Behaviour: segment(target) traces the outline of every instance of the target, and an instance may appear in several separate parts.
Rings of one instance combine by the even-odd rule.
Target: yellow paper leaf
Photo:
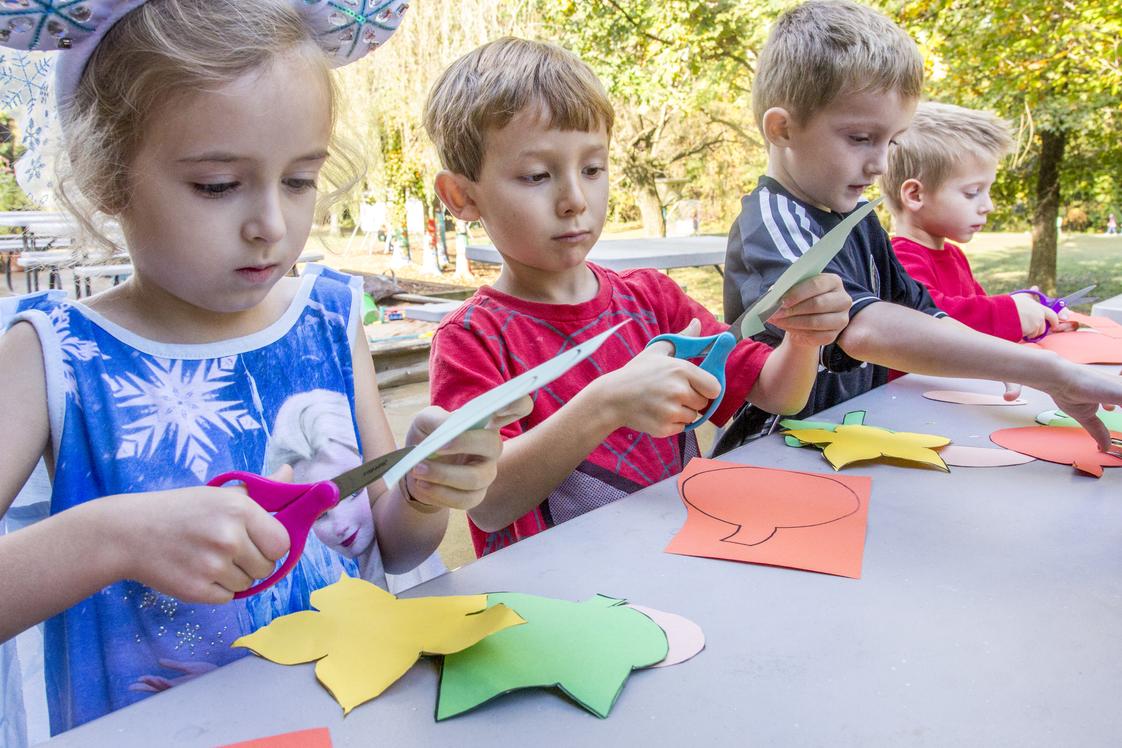
[[[804,443],[824,447],[823,454],[836,471],[854,462],[885,457],[931,465],[939,469],[949,472],[947,465],[934,449],[949,444],[949,439],[933,435],[893,431],[865,425],[839,425],[832,431],[821,429],[800,429],[784,432]]]
[[[470,647],[492,633],[523,623],[523,619],[502,604],[487,608],[487,595],[434,597],[400,600],[369,582],[344,576],[336,583],[311,593],[311,603],[319,612],[303,611],[279,618],[259,630],[235,641],[232,646],[245,647],[257,654],[280,664],[294,664],[316,660],[316,677],[347,712],[362,703],[379,695],[414,664],[421,654],[450,654]]]

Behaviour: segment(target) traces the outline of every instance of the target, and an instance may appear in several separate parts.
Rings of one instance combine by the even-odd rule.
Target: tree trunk
[[[642,221],[645,236],[666,237],[666,227],[662,204],[655,187],[652,183],[649,187],[641,186],[636,193],[636,197]]]
[[[1037,286],[1047,294],[1054,295],[1056,291],[1056,276],[1058,235],[1056,221],[1060,206],[1060,170],[1066,145],[1067,131],[1042,130],[1040,134],[1041,140],[1041,153],[1036,188],[1036,202],[1032,222],[1032,250],[1029,272],[1029,284]]]

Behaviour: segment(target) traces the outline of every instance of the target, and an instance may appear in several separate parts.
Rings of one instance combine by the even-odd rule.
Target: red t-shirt
[[[534,393],[534,408],[529,416],[502,429],[503,438],[515,437],[551,416],[595,378],[626,365],[655,335],[680,332],[695,317],[702,322],[702,335],[714,335],[728,328],[664,274],[647,269],[616,272],[589,264],[599,283],[598,293],[591,301],[570,305],[530,302],[484,287],[455,312],[444,319],[434,337],[430,357],[431,401],[449,410],[621,322],[630,318],[596,353],[547,386]],[[624,427],[613,432],[550,496],[543,496],[539,507],[497,533],[485,533],[469,522],[477,555],[484,555],[680,472],[697,448],[692,433],[659,439]],[[725,396],[711,420],[722,425],[743,404],[772,349],[750,340],[740,342],[728,359]]]
[[[1010,295],[989,296],[973,276],[968,260],[960,248],[946,241],[942,250],[933,250],[904,237],[894,237],[891,242],[900,262],[911,277],[926,287],[936,305],[950,316],[974,329],[997,337],[1016,342],[1021,340],[1023,335],[1018,311]]]

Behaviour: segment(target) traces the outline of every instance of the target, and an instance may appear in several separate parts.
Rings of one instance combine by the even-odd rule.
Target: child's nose
[[[557,206],[557,213],[562,216],[578,214],[583,213],[587,206],[587,201],[579,184],[574,180],[565,183],[561,185],[561,191],[558,197]]]
[[[254,203],[252,211],[243,225],[243,237],[248,241],[275,244],[285,237],[286,229],[280,195],[273,191],[268,191]]]

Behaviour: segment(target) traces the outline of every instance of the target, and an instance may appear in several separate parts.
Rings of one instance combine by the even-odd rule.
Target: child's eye
[[[867,136],[861,135],[851,135],[850,138],[852,142],[862,144],[869,143],[871,139]]]
[[[599,176],[607,171],[605,167],[596,165],[598,166],[590,166],[585,168],[584,172],[586,176],[593,177]]]
[[[196,183],[192,184],[193,189],[204,196],[210,198],[216,198],[221,197],[235,190],[240,186],[240,182],[227,182],[225,183]]]
[[[548,173],[537,173],[523,176],[521,180],[533,184],[537,184],[545,181],[549,177]]]
[[[980,193],[977,191],[968,191],[964,193],[967,198],[969,199],[973,199],[977,197]]]
[[[300,192],[313,191],[317,189],[316,181],[314,179],[300,178],[289,178],[284,180],[284,184],[291,190],[295,192]]]

